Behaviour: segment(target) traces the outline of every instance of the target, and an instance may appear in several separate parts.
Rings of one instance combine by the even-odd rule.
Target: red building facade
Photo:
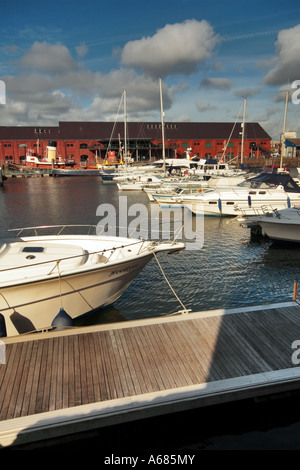
[[[155,122],[145,123],[129,122],[126,127],[127,143],[126,148],[124,142],[124,124],[104,122],[60,122],[58,126],[28,127],[0,127],[0,165],[10,164],[21,165],[26,163],[26,158],[30,155],[41,160],[47,158],[55,163],[59,163],[68,166],[92,166],[110,159],[120,159],[119,149],[127,148],[127,154],[135,161],[151,161],[162,158],[161,124]],[[193,157],[205,158],[214,157],[228,159],[241,156],[242,147],[241,124],[227,123],[165,123],[165,152],[167,158],[184,157],[188,154]],[[271,138],[258,123],[245,123],[243,157],[259,158],[269,155],[271,150]]]

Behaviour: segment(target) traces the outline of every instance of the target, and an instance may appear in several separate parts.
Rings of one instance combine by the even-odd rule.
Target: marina
[[[161,253],[161,264],[172,289],[166,282],[154,258],[114,304],[77,321],[74,328],[3,339],[6,349],[6,364],[0,364],[1,442],[2,448],[32,445],[58,439],[60,444],[67,438],[76,441],[76,435],[109,430],[115,435],[131,423],[136,429],[156,419],[161,419],[160,427],[175,413],[178,417],[193,410],[208,414],[217,406],[233,405],[270,396],[297,393],[300,375],[297,360],[297,350],[291,346],[300,336],[300,309],[297,298],[293,299],[293,286],[299,275],[299,253],[295,247],[277,246],[266,240],[252,241],[250,230],[240,226],[236,219],[214,218],[204,218],[204,245],[196,250],[185,250],[174,257]],[[113,204],[117,209],[119,202],[119,193],[115,185],[104,185],[97,176],[73,178],[12,178],[1,188],[1,230],[36,225],[77,224],[98,224],[97,208],[101,204]],[[151,204],[146,193],[130,191],[127,197],[128,208],[138,201],[149,208]],[[178,296],[189,313],[182,314]],[[294,408],[292,415],[297,420],[297,413]],[[278,409],[274,415],[280,420]],[[190,416],[189,429],[194,420]],[[223,422],[223,433],[228,429]],[[175,449],[181,449],[178,441]]]

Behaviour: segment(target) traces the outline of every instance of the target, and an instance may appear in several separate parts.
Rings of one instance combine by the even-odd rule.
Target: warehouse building
[[[125,128],[124,123],[100,122],[59,122],[58,126],[0,127],[0,164],[25,164],[30,155],[32,163],[46,159],[50,161],[68,166],[89,166],[109,160],[117,160],[121,158],[120,152],[126,149],[127,157],[134,161],[152,161],[162,158],[162,135],[161,122],[128,122]],[[165,153],[167,158],[180,158],[188,156],[203,158],[216,157],[228,159],[241,156],[242,148],[242,133],[241,123],[213,122],[206,123],[198,122],[170,122],[165,124]],[[259,123],[245,123],[243,154],[245,158],[254,158],[267,157],[271,150],[271,138]]]

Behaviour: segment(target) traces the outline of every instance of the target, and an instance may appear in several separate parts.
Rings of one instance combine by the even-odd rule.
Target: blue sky
[[[243,2],[239,1],[163,0],[140,1],[134,0],[66,0],[38,1],[0,0],[0,81],[0,125],[57,125],[59,121],[100,121],[116,119],[123,89],[127,89],[127,102],[128,120],[141,121],[160,121],[159,76],[163,79],[165,121],[191,121],[196,122],[240,120],[243,98],[247,97],[246,120],[259,122],[274,139],[279,139],[283,124],[285,92],[295,80],[300,80],[300,2],[293,0],[282,1],[274,0]],[[287,130],[295,130],[300,138],[300,104],[289,103]],[[4,105],[3,84],[6,90]]]

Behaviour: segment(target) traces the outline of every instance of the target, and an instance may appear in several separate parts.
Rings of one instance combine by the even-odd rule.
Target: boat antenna
[[[288,105],[289,91],[287,91],[286,94],[285,105],[285,109],[283,127],[281,139],[281,153],[280,168],[284,167],[283,166],[283,157],[285,157],[285,137],[286,127],[287,111]]]
[[[243,120],[241,125],[242,127],[242,133],[241,150],[241,165],[243,164],[244,158],[244,146],[245,128],[245,124],[246,106],[246,98],[244,98],[243,103]]]
[[[127,94],[126,89],[123,90],[124,102],[124,148],[125,162],[125,166],[127,166]]]
[[[160,93],[160,98],[161,114],[161,118],[162,138],[162,148],[163,164],[163,168],[164,176],[166,176],[166,171],[165,152],[165,136],[164,117],[165,115],[163,110],[163,106],[162,87],[162,81],[160,77],[159,79]]]

